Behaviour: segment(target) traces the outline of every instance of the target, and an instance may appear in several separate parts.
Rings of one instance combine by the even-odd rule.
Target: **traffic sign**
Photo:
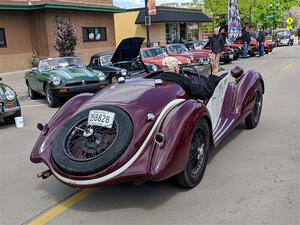
[[[294,28],[292,27],[294,26],[290,25],[286,27],[288,28],[286,29],[292,30]]]
[[[294,21],[290,16],[288,19],[287,17],[286,23],[289,25],[291,25]]]

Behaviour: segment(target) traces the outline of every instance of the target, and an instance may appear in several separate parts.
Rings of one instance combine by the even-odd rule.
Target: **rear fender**
[[[205,105],[198,101],[194,100],[189,100],[185,102],[185,103],[171,111],[168,115],[164,120],[158,133],[163,133],[165,140],[163,147],[160,147],[156,144],[153,152],[149,169],[149,173],[152,180],[162,180],[177,174],[184,170],[186,166],[189,154],[190,145],[195,126],[199,120],[205,117],[209,123],[210,128],[211,126],[210,121],[210,117]]]
[[[48,153],[44,151],[52,143],[55,136],[55,134],[65,123],[69,118],[71,118],[84,102],[91,98],[95,94],[88,93],[84,93],[74,97],[71,99],[60,108],[48,123],[48,130],[45,132],[40,134],[40,135],[33,148],[30,158],[32,162],[37,163],[41,162],[44,156],[46,160],[48,155]]]

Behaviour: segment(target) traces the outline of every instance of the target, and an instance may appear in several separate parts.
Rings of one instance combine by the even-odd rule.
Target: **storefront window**
[[[7,46],[6,43],[5,33],[4,28],[0,28],[0,48],[6,47]]]
[[[83,42],[88,42],[101,41],[105,41],[107,40],[106,33],[106,28],[104,27],[84,27],[83,29],[82,27],[83,38]]]
[[[166,23],[166,40],[168,44],[171,43],[178,43],[180,38],[179,37],[179,28],[178,23]]]
[[[188,37],[188,41],[193,41],[198,40],[199,31],[199,27],[198,23],[188,23],[187,26]]]

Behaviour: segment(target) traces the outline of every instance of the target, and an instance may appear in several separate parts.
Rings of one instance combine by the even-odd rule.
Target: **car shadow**
[[[212,147],[209,152],[208,161],[209,164],[218,153],[220,151],[233,140],[238,136],[246,129],[244,123],[241,123],[231,132],[226,136],[216,148]]]

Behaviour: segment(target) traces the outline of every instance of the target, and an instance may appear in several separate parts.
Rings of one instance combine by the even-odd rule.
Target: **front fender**
[[[204,104],[196,100],[188,100],[183,104],[170,112],[163,122],[159,132],[165,135],[165,144],[160,148],[157,144],[155,147],[151,158],[149,172],[152,180],[162,180],[177,174],[184,170],[186,166],[189,154],[190,145],[195,127],[199,120],[205,117],[208,121],[211,128],[210,117],[207,109]]]

